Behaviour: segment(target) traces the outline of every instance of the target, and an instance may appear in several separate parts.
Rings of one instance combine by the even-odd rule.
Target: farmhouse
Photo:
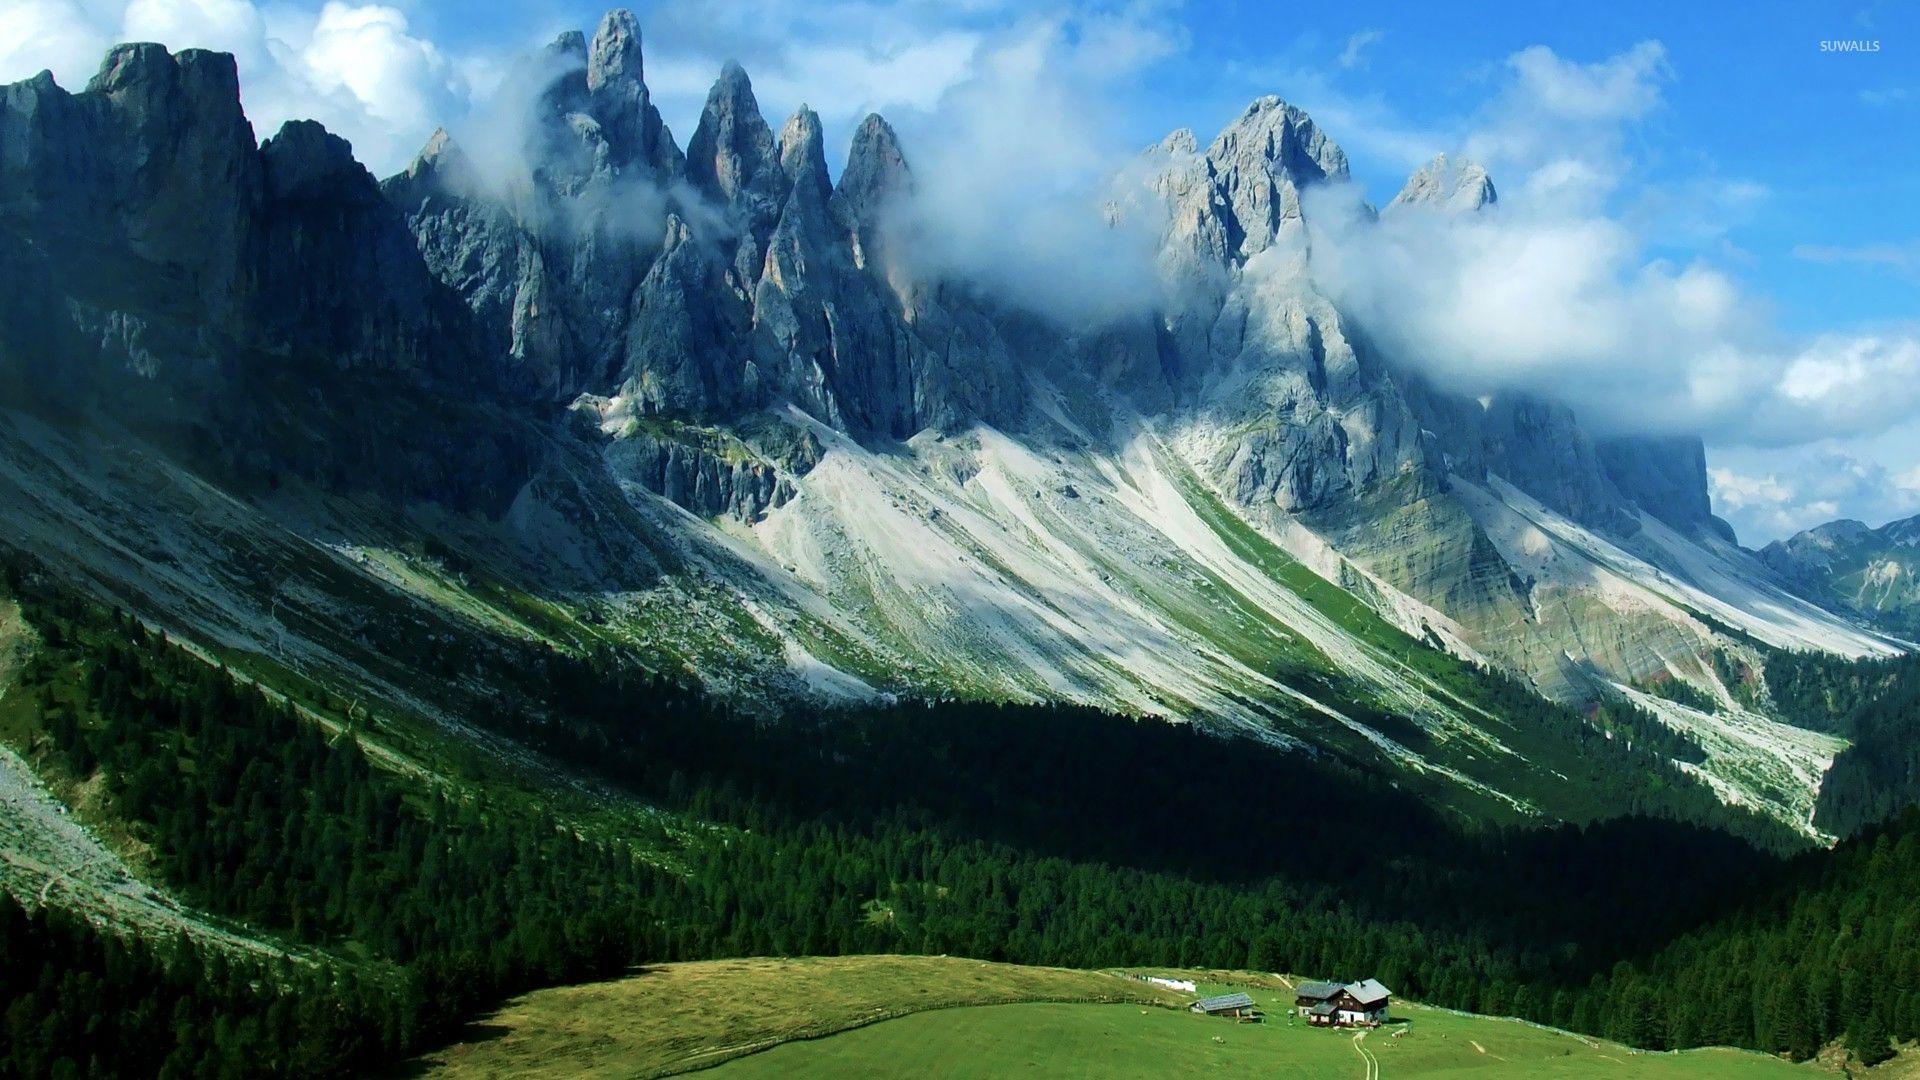
[[[1246,1021],[1260,1019],[1260,1015],[1254,1006],[1253,998],[1245,992],[1202,999],[1191,1005],[1191,1011],[1205,1015],[1231,1017]]]
[[[1303,982],[1296,987],[1296,1008],[1299,1015],[1316,1025],[1341,1027],[1363,1025],[1373,1026],[1387,1021],[1391,992],[1375,979],[1366,979],[1345,985],[1327,982]]]

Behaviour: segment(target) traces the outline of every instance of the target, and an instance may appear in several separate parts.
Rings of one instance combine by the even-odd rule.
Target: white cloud
[[[76,0],[12,0],[0,6],[0,83],[31,77],[42,70],[51,70],[64,85],[83,83],[96,70],[111,36],[104,22]]]
[[[242,100],[259,136],[269,135],[288,119],[315,118],[353,143],[358,157],[379,175],[401,167],[437,123],[456,118],[468,108],[467,62],[446,58],[430,43],[412,34],[401,9],[379,4],[354,4],[332,0],[320,7],[266,6],[238,0],[15,0],[0,5],[0,80],[13,80],[50,67],[63,86],[78,91],[96,70],[107,47],[118,41],[158,41],[172,49],[205,48],[233,53],[240,69]]]
[[[399,9],[375,4],[355,5],[330,0],[309,28],[294,27],[284,36],[291,47],[282,67],[295,81],[326,97],[318,117],[353,141],[359,157],[381,175],[399,169],[436,125],[456,121],[470,105],[471,95],[463,69],[443,55],[432,43],[411,34],[406,16]]]
[[[1749,461],[1742,466],[1709,468],[1709,486],[1715,512],[1729,520],[1745,543],[1757,546],[1839,518],[1853,518],[1874,526],[1920,511],[1920,466],[1898,474],[1835,444],[1802,448],[1770,461]]]
[[[1907,274],[1920,273],[1920,242],[1897,243],[1882,242],[1857,245],[1833,245],[1799,244],[1792,249],[1794,257],[1806,261],[1824,264],[1855,264]]]
[[[246,0],[133,0],[126,7],[121,20],[121,39],[161,42],[176,50],[187,46],[230,52],[248,64],[257,65],[265,59],[265,22],[258,9]]]
[[[964,279],[1006,301],[1074,322],[1146,308],[1159,294],[1152,259],[1159,226],[1141,216],[1119,227],[1108,222],[1102,208],[1119,164],[1135,154],[1116,106],[1115,86],[1182,46],[1182,38],[1169,27],[1143,17],[1119,16],[1028,21],[983,43],[969,78],[950,89],[932,111],[895,116],[916,178],[915,196],[895,223],[910,238],[895,247],[923,275]]]
[[[1467,394],[1519,389],[1567,401],[1593,425],[1606,430],[1705,433],[1723,443],[1789,445],[1885,430],[1920,415],[1920,327],[1901,327],[1799,338],[1774,328],[1765,302],[1703,256],[1677,261],[1660,254],[1682,240],[1709,251],[1726,251],[1725,222],[1750,212],[1768,196],[1763,186],[1714,176],[1653,186],[1626,149],[1633,127],[1658,110],[1670,70],[1658,43],[1642,43],[1615,57],[1581,65],[1536,45],[1510,58],[1507,81],[1461,141],[1475,159],[1490,155],[1502,202],[1491,211],[1460,218],[1418,211],[1390,213],[1376,225],[1351,211],[1357,192],[1324,190],[1315,194],[1312,274],[1364,331],[1396,358]]]
[[[1507,59],[1509,80],[1474,123],[1463,144],[1467,154],[1507,181],[1503,195],[1528,192],[1566,207],[1598,208],[1626,176],[1622,144],[1626,130],[1664,107],[1664,89],[1673,76],[1663,45],[1649,40],[1601,61],[1586,63],[1566,59],[1543,45],[1530,46]]]
[[[1644,41],[1597,64],[1565,60],[1545,45],[1533,45],[1510,57],[1507,63],[1518,77],[1509,92],[1512,103],[1525,105],[1525,111],[1540,115],[1605,124],[1640,119],[1662,104],[1661,86],[1672,77],[1664,46],[1656,41]]]
[[[1364,68],[1366,64],[1364,54],[1367,49],[1384,38],[1385,32],[1379,29],[1364,29],[1353,34],[1348,38],[1337,60],[1338,65],[1344,69]]]

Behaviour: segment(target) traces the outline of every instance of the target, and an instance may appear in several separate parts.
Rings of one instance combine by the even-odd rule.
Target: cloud
[[[1663,44],[1647,40],[1604,60],[1585,63],[1565,58],[1546,46],[1536,44],[1507,58],[1508,81],[1473,123],[1463,143],[1466,154],[1507,180],[1503,194],[1529,193],[1565,206],[1597,207],[1613,194],[1625,178],[1623,141],[1629,129],[1664,108],[1664,89],[1674,76]]]
[[[327,94],[348,94],[367,120],[383,126],[382,136],[416,136],[463,110],[470,96],[465,77],[432,43],[410,34],[407,17],[395,7],[327,2],[297,51],[297,60],[306,82]]]
[[[1363,53],[1371,46],[1377,43],[1385,37],[1385,31],[1378,29],[1364,29],[1353,34],[1348,38],[1342,51],[1337,60],[1338,65],[1344,69],[1364,68],[1366,64]]]
[[[969,78],[947,91],[933,110],[896,117],[915,176],[916,191],[892,225],[905,234],[895,247],[921,276],[964,280],[992,296],[1068,322],[1098,321],[1125,311],[1145,310],[1160,296],[1153,261],[1159,225],[1140,214],[1114,225],[1103,211],[1118,166],[1136,153],[1124,132],[1115,86],[1180,48],[1184,39],[1166,24],[1131,14],[1027,21],[982,43]]]
[[[84,82],[97,68],[111,36],[104,22],[76,0],[12,0],[0,6],[0,83],[31,77],[42,70],[50,70],[66,86]]]
[[[1906,275],[1920,274],[1920,242],[1902,243],[1873,243],[1854,246],[1801,244],[1794,247],[1792,253],[1796,259],[1823,264],[1853,264],[1886,270]]]
[[[1920,413],[1920,329],[1910,327],[1798,339],[1771,328],[1765,306],[1725,273],[1701,261],[1678,264],[1647,256],[1648,239],[1616,219],[1504,202],[1496,211],[1463,218],[1422,211],[1390,213],[1376,225],[1334,202],[1352,195],[1323,191],[1308,209],[1317,209],[1311,270],[1317,282],[1391,357],[1467,394],[1519,389],[1571,402],[1596,427],[1613,431],[1704,432],[1724,440],[1774,446],[1882,430]]]
[[[1358,191],[1325,188],[1309,194],[1313,248],[1308,271],[1365,335],[1397,362],[1472,396],[1515,389],[1568,402],[1593,426],[1604,431],[1705,434],[1722,443],[1780,446],[1881,431],[1920,415],[1920,328],[1906,325],[1801,338],[1775,328],[1766,303],[1705,257],[1664,255],[1678,239],[1725,251],[1724,226],[1766,200],[1766,189],[1744,180],[1708,177],[1655,187],[1640,179],[1643,166],[1626,151],[1634,127],[1659,111],[1670,72],[1662,46],[1646,42],[1595,63],[1577,63],[1536,45],[1511,57],[1506,81],[1461,140],[1474,158],[1489,154],[1509,171],[1491,170],[1503,197],[1495,209],[1462,217],[1418,209],[1388,213],[1376,223],[1357,210]]]
[[[314,118],[353,143],[357,156],[379,175],[399,169],[439,122],[463,115],[470,105],[469,64],[443,55],[433,44],[410,32],[407,16],[398,7],[331,0],[318,8],[255,4],[246,0],[18,0],[0,6],[0,80],[20,79],[48,66],[69,90],[84,87],[109,45],[121,41],[158,41],[172,49],[205,48],[233,53],[240,70],[242,99],[257,132],[264,137],[292,118]]]
[[[1709,487],[1716,513],[1728,519],[1747,543],[1757,545],[1844,517],[1862,520],[1874,526],[1920,511],[1920,467],[1897,473],[1833,446],[1803,448],[1764,471],[1719,467],[1709,468]]]

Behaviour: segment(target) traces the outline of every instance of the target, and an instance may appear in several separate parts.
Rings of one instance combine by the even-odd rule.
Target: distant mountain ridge
[[[880,116],[860,124],[837,185],[826,167],[819,118],[803,107],[774,131],[738,64],[724,68],[683,151],[651,103],[636,18],[619,10],[523,62],[492,131],[507,144],[467,147],[438,132],[404,173],[377,184],[341,140],[302,120],[255,147],[230,56],[142,44],[116,47],[86,91],[71,94],[45,75],[0,89],[0,261],[13,285],[0,299],[0,522],[9,538],[159,621],[240,652],[275,655],[310,679],[369,687],[392,707],[436,713],[433,694],[379,644],[384,621],[556,644],[618,643],[746,702],[901,694],[1066,700],[1223,725],[1286,745],[1313,745],[1498,800],[1523,757],[1432,669],[1423,647],[1516,672],[1553,698],[1614,702],[1645,680],[1681,679],[1740,713],[1670,718],[1717,732],[1704,768],[1725,799],[1763,805],[1802,829],[1825,745],[1776,737],[1728,683],[1753,676],[1765,646],[1886,653],[1887,640],[1785,590],[1711,512],[1699,439],[1593,438],[1565,405],[1523,394],[1463,398],[1391,360],[1312,282],[1313,187],[1348,183],[1345,154],[1305,113],[1276,97],[1259,98],[1207,145],[1182,129],[1143,153],[1139,197],[1114,210],[1157,226],[1164,304],[1097,323],[1070,325],[917,267],[898,207],[915,196],[910,153]],[[1492,180],[1472,162],[1435,160],[1390,205],[1391,214],[1499,213]]]
[[[1800,532],[1785,540],[1772,542],[1758,552],[1761,559],[1807,594],[1842,609],[1853,611],[1909,639],[1920,635],[1920,563],[1920,515],[1872,528],[1857,520],[1837,520]]]

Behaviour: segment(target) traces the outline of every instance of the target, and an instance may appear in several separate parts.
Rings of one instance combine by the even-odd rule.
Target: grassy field
[[[663,965],[621,980],[538,992],[524,996],[471,1029],[467,1041],[421,1060],[424,1071],[451,1076],[655,1076],[713,1067],[724,1077],[916,1076],[1149,1077],[1201,1073],[1287,1077],[1564,1077],[1675,1078],[1816,1077],[1818,1069],[1726,1049],[1656,1055],[1516,1022],[1395,1003],[1396,1022],[1357,1039],[1352,1032],[1315,1029],[1288,1017],[1292,994],[1278,977],[1222,972],[1199,973],[1201,994],[1247,989],[1269,1016],[1267,1024],[1243,1024],[1197,1016],[1176,1007],[1191,999],[1112,973],[1024,967],[941,957],[849,957],[794,960],[756,959]]]
[[[917,1012],[1012,1002],[1131,1002],[1168,1015],[1187,998],[1113,973],[995,964],[957,958],[872,956],[791,960],[749,959],[660,965],[620,980],[540,991],[523,996],[472,1028],[466,1041],[423,1059],[426,1071],[449,1076],[650,1076],[689,1071],[795,1040],[806,1040]]]
[[[726,1078],[875,1076],[954,1077],[1001,1076],[1116,1078],[1209,1074],[1300,1078],[1353,1077],[1363,1080],[1406,1077],[1716,1078],[1813,1077],[1812,1069],[1738,1051],[1707,1050],[1676,1054],[1639,1054],[1622,1047],[1498,1019],[1463,1016],[1413,1005],[1395,1006],[1395,1015],[1406,1019],[1358,1037],[1352,1032],[1311,1028],[1283,1013],[1291,997],[1254,989],[1255,998],[1271,1016],[1265,1024],[1240,1024],[1184,1013],[1119,1005],[1023,1004],[960,1009],[912,1016],[814,1041],[787,1044],[725,1065],[717,1072]]]

